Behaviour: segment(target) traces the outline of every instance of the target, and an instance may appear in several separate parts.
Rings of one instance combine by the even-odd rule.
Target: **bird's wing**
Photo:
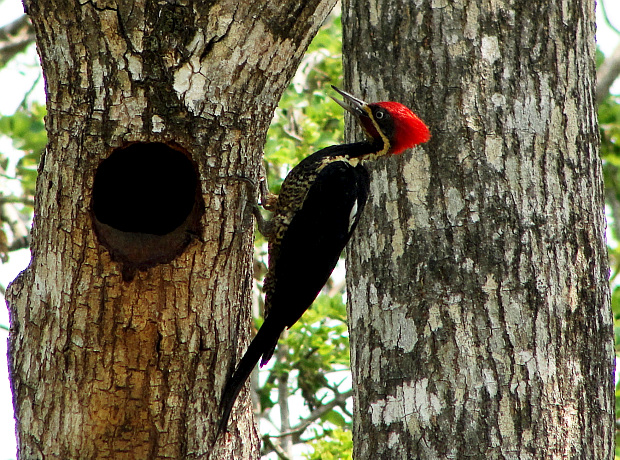
[[[277,256],[270,261],[271,286],[266,295],[266,303],[269,307],[269,315],[276,315],[289,327],[295,323],[312,303],[328,279],[336,264],[340,255],[356,226],[367,199],[368,189],[368,173],[362,165],[354,166],[345,161],[334,161],[322,168],[308,191],[302,206],[294,215],[286,231],[274,251]]]

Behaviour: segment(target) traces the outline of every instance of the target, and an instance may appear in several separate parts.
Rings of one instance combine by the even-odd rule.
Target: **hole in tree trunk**
[[[92,211],[95,229],[101,243],[108,248],[113,258],[123,264],[123,275],[125,280],[131,280],[137,269],[143,270],[159,263],[167,263],[180,254],[190,242],[192,236],[199,233],[199,220],[202,213],[201,198],[197,169],[188,152],[179,146],[160,143],[133,143],[115,150],[99,166],[96,172],[93,186]]]

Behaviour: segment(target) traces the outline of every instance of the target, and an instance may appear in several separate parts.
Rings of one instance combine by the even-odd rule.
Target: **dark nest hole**
[[[123,264],[123,275],[126,280],[132,280],[136,270],[143,270],[160,263],[167,263],[184,251],[193,236],[199,234],[199,221],[203,210],[199,178],[196,165],[191,161],[189,153],[177,145],[169,145],[162,143],[133,143],[115,150],[99,166],[95,174],[92,198],[92,212],[95,229],[101,243],[108,248],[113,258]]]

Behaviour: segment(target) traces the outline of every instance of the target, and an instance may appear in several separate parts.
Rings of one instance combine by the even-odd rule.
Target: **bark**
[[[10,365],[20,458],[184,458],[256,458],[259,444],[247,393],[241,396],[229,433],[213,446],[221,388],[249,338],[253,230],[247,186],[239,177],[256,178],[265,134],[275,105],[307,46],[333,4],[333,0],[289,1],[283,3],[222,1],[144,2],[40,0],[25,2],[35,30],[46,83],[49,145],[39,168],[31,264],[10,287],[8,294],[11,318]]]
[[[419,1],[407,5],[388,0],[372,3],[350,0],[343,4],[345,75],[348,89],[368,100],[394,99],[409,105],[431,126],[432,142],[401,156],[371,165],[371,197],[348,254],[348,284],[354,399],[354,459],[521,458],[613,458],[614,410],[614,355],[604,228],[602,175],[598,149],[595,95],[594,1],[536,2]]]

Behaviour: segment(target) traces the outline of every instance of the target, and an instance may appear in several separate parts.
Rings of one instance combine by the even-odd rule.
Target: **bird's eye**
[[[378,119],[380,119],[384,118],[384,114],[385,115],[383,111],[377,111],[376,115],[374,116]]]

